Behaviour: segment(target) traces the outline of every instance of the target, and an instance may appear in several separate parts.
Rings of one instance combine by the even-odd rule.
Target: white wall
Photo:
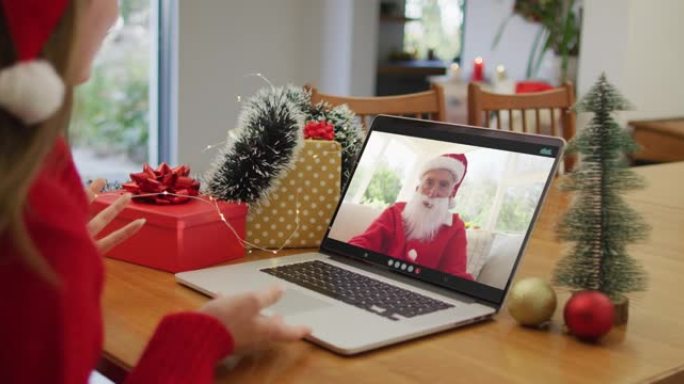
[[[375,94],[376,65],[377,50],[378,46],[379,0],[354,0],[353,40],[351,62],[351,83],[349,95],[360,96],[371,96]]]
[[[580,95],[588,91],[602,71],[605,71],[609,81],[619,89],[623,95],[635,105],[635,110],[622,114],[622,120],[657,118],[684,116],[684,43],[680,40],[684,33],[684,24],[681,19],[684,15],[684,2],[680,0],[604,0],[600,1],[584,1],[585,14],[579,68],[578,90]]]
[[[500,64],[505,66],[508,77],[514,80],[524,79],[525,75],[528,57],[535,35],[539,29],[538,25],[528,22],[517,16],[510,20],[496,48],[491,48],[497,31],[504,20],[511,14],[513,7],[513,0],[468,0],[466,3],[464,41],[461,68],[465,81],[471,77],[473,60],[478,56],[483,58],[485,65],[485,77],[489,79],[493,77],[496,66]]]
[[[247,74],[261,72],[277,85],[315,83],[325,92],[356,95],[373,95],[377,44],[379,0],[196,0],[179,2],[178,162],[189,164],[198,174],[207,168],[216,152],[203,152],[205,146],[224,140],[227,130],[234,126],[239,109],[236,96],[247,97],[266,83]],[[624,115],[624,119],[684,116],[684,76],[681,68],[684,61],[684,44],[678,40],[684,35],[684,24],[679,20],[684,14],[684,0],[584,0],[583,29],[578,76],[579,95],[585,93],[601,71],[635,104],[637,110]],[[511,12],[513,0],[469,0],[466,7],[466,27],[464,39],[464,75],[469,77],[474,57],[484,56],[488,77],[497,64],[505,64],[510,79],[523,79],[529,50],[537,27],[517,17],[510,22],[496,50],[491,49],[492,40],[502,20]]]
[[[614,85],[635,105],[636,110],[620,114],[622,122],[634,119],[661,118],[684,115],[684,44],[680,41],[684,33],[684,0],[583,0],[583,21],[578,68],[577,90],[579,96],[584,95],[602,72],[606,73],[609,81]],[[511,79],[519,80],[524,78],[527,59],[537,26],[516,17],[511,20],[497,48],[492,51],[491,44],[501,22],[512,10],[513,0],[468,0],[466,8],[466,23],[463,66],[466,79],[471,75],[473,57],[480,56],[484,57],[487,76],[491,76],[496,64],[504,64]],[[588,116],[579,116],[578,123],[580,127],[587,121]],[[540,73],[541,77],[548,76],[551,69],[547,67],[545,72]]]
[[[375,86],[376,53],[378,48],[378,26],[379,0],[323,0],[322,18],[323,22],[321,33],[323,43],[321,49],[321,72],[320,81],[317,85],[322,92],[338,95],[370,96],[374,94]]]
[[[327,44],[322,44],[321,65],[321,76],[320,81],[316,86],[322,91],[333,94],[349,94],[351,77],[351,60],[339,60],[340,57],[352,57],[352,30],[354,18],[353,0],[324,0],[323,17],[327,22],[323,23],[321,34],[325,37]]]
[[[208,145],[223,141],[229,128],[234,127],[240,107],[236,100],[237,96],[248,97],[267,83],[248,74],[260,72],[276,85],[314,83],[327,92],[337,91],[341,94],[371,95],[374,88],[377,12],[378,0],[195,0],[179,2],[178,75],[178,162],[191,165],[194,173],[200,173],[207,169],[216,152],[203,150]]]
[[[227,129],[234,127],[240,106],[236,100],[237,96],[247,97],[267,84],[257,77],[245,77],[251,73],[261,72],[277,86],[288,83],[301,84],[318,80],[320,73],[319,66],[320,46],[320,3],[315,0],[252,0],[236,1],[214,0],[199,0],[195,1],[179,1],[178,102],[178,159],[180,163],[189,164],[195,173],[205,170],[213,159],[214,151],[203,152],[205,146],[225,140]]]

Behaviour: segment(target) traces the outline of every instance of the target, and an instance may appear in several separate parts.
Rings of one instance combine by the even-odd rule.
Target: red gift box
[[[244,256],[245,250],[241,239],[245,239],[245,225],[248,208],[246,204],[240,204],[206,200],[200,201],[193,199],[184,204],[160,205],[138,202],[134,200],[104,229],[99,236],[104,236],[139,218],[145,218],[146,222],[137,234],[110,250],[106,256],[170,272],[177,272],[202,268]],[[105,193],[96,198],[91,206],[91,213],[95,214],[108,206],[122,195],[118,193]],[[237,235],[220,219],[216,204],[235,231]]]

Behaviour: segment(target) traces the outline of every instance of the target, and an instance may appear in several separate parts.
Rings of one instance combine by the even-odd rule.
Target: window
[[[167,63],[160,61],[159,42],[165,42],[160,32],[169,20],[162,20],[162,15],[169,14],[161,12],[169,0],[120,0],[120,17],[103,44],[94,64],[90,80],[76,89],[73,115],[69,134],[76,164],[85,180],[102,177],[111,182],[127,181],[129,173],[141,170],[143,163],[156,163],[160,161],[159,151],[169,151],[159,147],[158,137],[168,134],[168,124],[161,126],[157,123],[160,109],[159,98],[159,84],[170,81],[159,76],[161,67]]]
[[[528,228],[545,184],[551,160],[541,159],[537,156],[487,149],[476,149],[467,153],[468,159],[468,174],[463,184],[459,190],[454,211],[460,214],[464,221],[471,226],[501,233],[516,234],[524,233]]]
[[[409,171],[416,158],[415,153],[401,140],[391,138],[386,141],[371,141],[365,150],[368,160],[359,164],[354,177],[350,183],[349,189],[346,195],[346,200],[354,203],[371,206],[382,210],[397,201],[400,192],[404,186],[405,180],[409,178]]]
[[[405,18],[415,21],[407,22],[404,28],[404,52],[415,52],[416,57],[423,59],[428,58],[433,58],[448,62],[460,60],[462,45],[464,14],[464,0],[406,0],[405,9]]]

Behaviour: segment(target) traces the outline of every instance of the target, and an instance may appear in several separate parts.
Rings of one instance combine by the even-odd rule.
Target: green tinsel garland
[[[362,128],[352,111],[345,106],[332,107],[326,103],[311,104],[311,96],[310,91],[294,86],[264,88],[248,100],[242,110],[234,140],[229,139],[226,146],[217,157],[214,165],[206,176],[207,193],[221,200],[237,200],[257,204],[264,200],[287,170],[293,167],[297,152],[303,141],[302,130],[305,123],[312,120],[325,120],[334,126],[335,140],[340,143],[342,150],[342,167],[341,182],[343,188],[348,181],[360,150],[363,138]]]
[[[305,120],[304,114],[292,102],[283,88],[269,88],[261,90],[246,102],[240,115],[234,141],[229,137],[227,145],[219,154],[212,168],[206,176],[207,193],[221,200],[235,200],[251,203],[258,203],[274,188],[278,179],[293,166],[293,160],[303,143],[302,126]]]

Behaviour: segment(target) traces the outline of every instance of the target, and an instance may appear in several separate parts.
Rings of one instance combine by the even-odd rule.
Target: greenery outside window
[[[464,15],[464,0],[406,0],[405,7],[405,17],[409,20],[404,26],[404,51],[413,53],[416,58],[423,59],[437,59],[448,62],[459,61],[461,56]]]
[[[101,176],[112,182],[126,181],[129,173],[139,171],[144,163],[155,163],[159,162],[157,136],[158,88],[157,83],[159,66],[158,53],[160,0],[120,0],[120,17],[108,35],[95,61],[90,80],[76,89],[74,111],[69,134],[76,164],[85,180]]]
[[[409,171],[417,156],[399,140],[391,139],[379,145],[379,141],[370,142],[365,151],[373,158],[370,162],[359,164],[355,176],[351,181],[347,195],[350,201],[380,209],[386,208],[396,201],[406,179],[409,175]]]
[[[469,165],[468,174],[457,195],[454,212],[458,213],[469,226],[502,233],[515,234],[525,233],[530,223],[545,183],[549,164],[532,155],[514,154],[508,152],[493,150],[475,150],[466,153]]]

